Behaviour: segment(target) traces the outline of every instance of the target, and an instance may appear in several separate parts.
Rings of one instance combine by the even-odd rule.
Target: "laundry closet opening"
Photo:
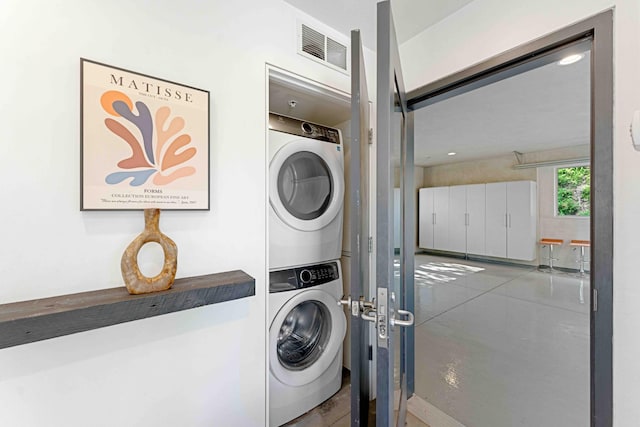
[[[349,150],[351,126],[351,106],[349,94],[273,67],[268,69],[268,174],[266,178],[268,187],[268,249],[269,287],[268,303],[269,425],[276,426],[288,423],[324,402],[348,384],[349,346],[343,345],[348,336],[348,319],[338,302],[348,291],[350,245],[347,195]]]

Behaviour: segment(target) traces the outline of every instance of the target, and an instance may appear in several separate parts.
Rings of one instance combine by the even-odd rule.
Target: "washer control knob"
[[[314,130],[312,125],[306,122],[304,122],[301,126],[302,129],[304,133],[310,134],[313,133],[313,129]]]
[[[312,275],[310,271],[305,269],[306,270],[301,271],[300,274],[300,278],[303,283],[308,283],[311,281],[312,277]]]

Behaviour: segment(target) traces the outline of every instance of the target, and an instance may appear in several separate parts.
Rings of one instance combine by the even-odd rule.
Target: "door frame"
[[[609,9],[594,16],[517,47],[463,70],[416,89],[407,94],[409,109],[414,110],[495,82],[509,76],[526,71],[527,63],[533,68],[538,67],[540,58],[567,46],[591,40],[591,117],[590,134],[592,195],[591,204],[591,267],[590,282],[592,291],[590,317],[590,410],[591,426],[598,427],[611,426],[613,422],[613,379],[612,356],[613,320],[613,10]]]

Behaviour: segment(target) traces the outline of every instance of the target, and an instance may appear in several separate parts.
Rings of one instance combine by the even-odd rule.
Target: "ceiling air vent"
[[[326,37],[321,33],[310,28],[303,24],[302,27],[302,51],[319,59],[325,61],[325,45]]]
[[[347,46],[339,42],[304,24],[300,24],[299,30],[299,53],[310,58],[343,72],[347,72]]]

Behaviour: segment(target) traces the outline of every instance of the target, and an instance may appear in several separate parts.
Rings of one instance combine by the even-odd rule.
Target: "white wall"
[[[552,0],[528,1],[476,0],[400,47],[407,89],[412,89],[446,76],[512,48],[596,14],[615,5],[614,28],[614,274],[614,424],[621,427],[635,425],[640,417],[640,409],[636,397],[640,391],[640,365],[636,362],[640,348],[637,333],[640,322],[640,289],[638,285],[635,255],[638,251],[637,239],[640,234],[640,197],[638,197],[637,184],[640,180],[640,154],[632,149],[628,129],[634,110],[640,109],[640,85],[637,80],[640,75],[640,3],[636,0],[576,0],[559,2]]]
[[[153,318],[26,345],[0,350],[0,426],[145,426],[166,425],[205,426],[218,425],[263,426],[266,419],[266,201],[266,62],[349,92],[349,77],[295,54],[296,10],[279,0],[249,0],[241,5],[223,1],[134,1],[60,0],[56,1],[8,0],[0,1],[0,79],[3,89],[0,155],[0,198],[3,208],[0,214],[0,278],[0,304],[123,285],[118,264],[124,248],[143,228],[142,212],[79,212],[79,57],[83,57],[211,91],[211,210],[207,212],[163,212],[160,228],[178,244],[178,277],[241,269],[256,278],[256,297]]]
[[[451,163],[426,167],[424,169],[424,187],[435,187],[468,184],[475,184],[524,180],[536,181],[536,173],[535,169],[513,169],[512,166],[518,163],[514,155],[505,155],[490,158],[471,161]]]

